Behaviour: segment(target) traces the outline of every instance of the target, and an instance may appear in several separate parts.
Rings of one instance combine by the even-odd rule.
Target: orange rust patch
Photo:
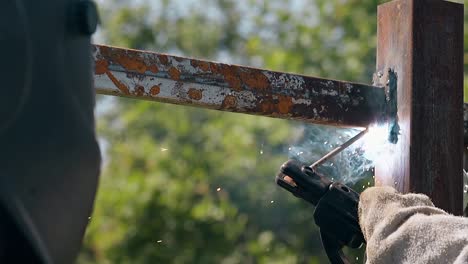
[[[268,88],[270,84],[268,79],[262,72],[254,70],[251,70],[247,71],[240,71],[239,75],[243,83],[244,83],[249,87],[253,89],[259,89],[263,90]]]
[[[154,73],[157,73],[159,70],[157,66],[153,64],[149,66],[148,69],[150,71]]]
[[[241,91],[241,83],[239,79],[235,76],[227,75],[225,77],[227,82],[233,90],[237,91]]]
[[[260,105],[261,110],[264,114],[265,113],[269,114],[274,112],[275,105],[270,101],[263,101]]]
[[[180,75],[181,75],[180,71],[176,68],[175,67],[171,67],[168,72],[171,78],[171,79],[176,80],[180,80]]]
[[[145,73],[147,69],[147,65],[143,58],[140,57],[136,52],[118,49],[107,47],[101,47],[100,50],[102,56],[108,61],[114,62],[118,64],[124,68],[129,71],[135,71],[141,74]]]
[[[167,65],[169,61],[166,55],[159,55],[158,57],[160,62],[165,65]]]
[[[201,99],[202,99],[202,90],[199,90],[194,88],[190,88],[188,92],[188,95],[190,99],[197,100],[197,101]]]
[[[224,99],[222,103],[222,107],[225,108],[232,108],[236,107],[237,103],[237,99],[233,96],[231,95],[227,95]]]
[[[241,81],[237,75],[237,69],[235,66],[223,65],[217,65],[211,64],[211,68],[214,73],[217,73],[221,74],[224,79],[232,89],[236,91],[240,91],[242,87],[241,82]]]
[[[125,84],[121,82],[116,78],[115,77],[111,72],[107,71],[106,73],[107,75],[117,88],[123,93],[127,95],[131,94],[130,93],[128,88]]]
[[[160,93],[160,87],[157,85],[153,85],[155,86],[152,86],[150,90],[150,94],[153,96],[155,96]]]
[[[272,97],[267,95],[268,96],[263,97],[259,104],[258,103],[257,108],[259,108],[262,113],[269,114],[274,113],[276,108],[276,105]]]
[[[145,73],[147,69],[147,67],[144,61],[140,58],[133,58],[129,56],[117,56],[116,60],[121,66],[130,71],[135,71],[141,74]]]
[[[200,61],[192,60],[191,63],[192,66],[206,72],[210,70],[210,63],[204,61]]]
[[[219,66],[218,68],[217,64],[213,63],[211,65],[210,63],[210,68],[213,73],[219,73]]]
[[[292,98],[287,96],[279,95],[278,109],[279,113],[284,114],[286,114],[290,112],[291,108],[293,105]]]
[[[136,88],[135,86],[134,93],[135,95],[140,96],[144,95],[145,93],[144,87],[142,86],[137,86]]]
[[[99,75],[104,74],[105,74],[108,69],[108,63],[105,59],[96,61],[95,66],[95,74]]]

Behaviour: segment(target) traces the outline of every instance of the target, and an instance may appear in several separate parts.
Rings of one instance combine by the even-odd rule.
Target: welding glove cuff
[[[367,189],[361,194],[359,204],[359,223],[367,243],[367,264],[378,263],[410,263],[414,264],[421,263],[468,263],[468,218],[458,217],[448,214],[442,210],[435,207],[427,195],[417,194],[401,194],[391,187],[373,187]]]

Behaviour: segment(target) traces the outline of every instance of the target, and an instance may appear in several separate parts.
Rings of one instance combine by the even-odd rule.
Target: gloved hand
[[[367,243],[366,251],[368,264],[386,264],[409,263],[414,264],[425,263],[454,263],[459,264],[468,263],[468,218],[453,216],[440,209],[436,208],[427,195],[417,194],[401,194],[391,187],[372,187],[364,191],[360,196],[359,209],[359,222]]]

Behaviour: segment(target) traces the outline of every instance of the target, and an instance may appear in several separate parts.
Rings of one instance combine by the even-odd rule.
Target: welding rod
[[[364,136],[368,131],[368,127],[366,129],[360,132],[356,135],[345,142],[341,145],[337,147],[315,162],[309,167],[313,170],[318,166],[322,164],[336,155]]]

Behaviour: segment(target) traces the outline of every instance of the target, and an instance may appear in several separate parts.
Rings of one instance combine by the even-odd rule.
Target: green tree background
[[[105,161],[94,211],[91,217],[78,263],[327,263],[312,216],[312,207],[276,187],[273,180],[280,165],[291,156],[310,162],[351,135],[353,131],[317,126],[309,126],[296,122],[228,113],[150,102],[116,98],[98,97],[98,133],[100,137]],[[386,1],[368,0],[295,0],[291,1],[269,0],[207,0],[149,1],[109,0],[100,4],[102,23],[101,40],[106,44],[168,53],[330,78],[370,83],[375,63],[376,33],[376,5]],[[336,177],[343,173],[353,173],[368,176],[355,183],[358,189],[370,185],[368,163],[357,157],[352,167],[348,166],[350,152],[327,165],[330,173]],[[357,263],[362,263],[362,251],[350,252]],[[465,45],[465,62],[468,62],[468,50]],[[339,167],[345,167],[347,171],[338,171]]]

